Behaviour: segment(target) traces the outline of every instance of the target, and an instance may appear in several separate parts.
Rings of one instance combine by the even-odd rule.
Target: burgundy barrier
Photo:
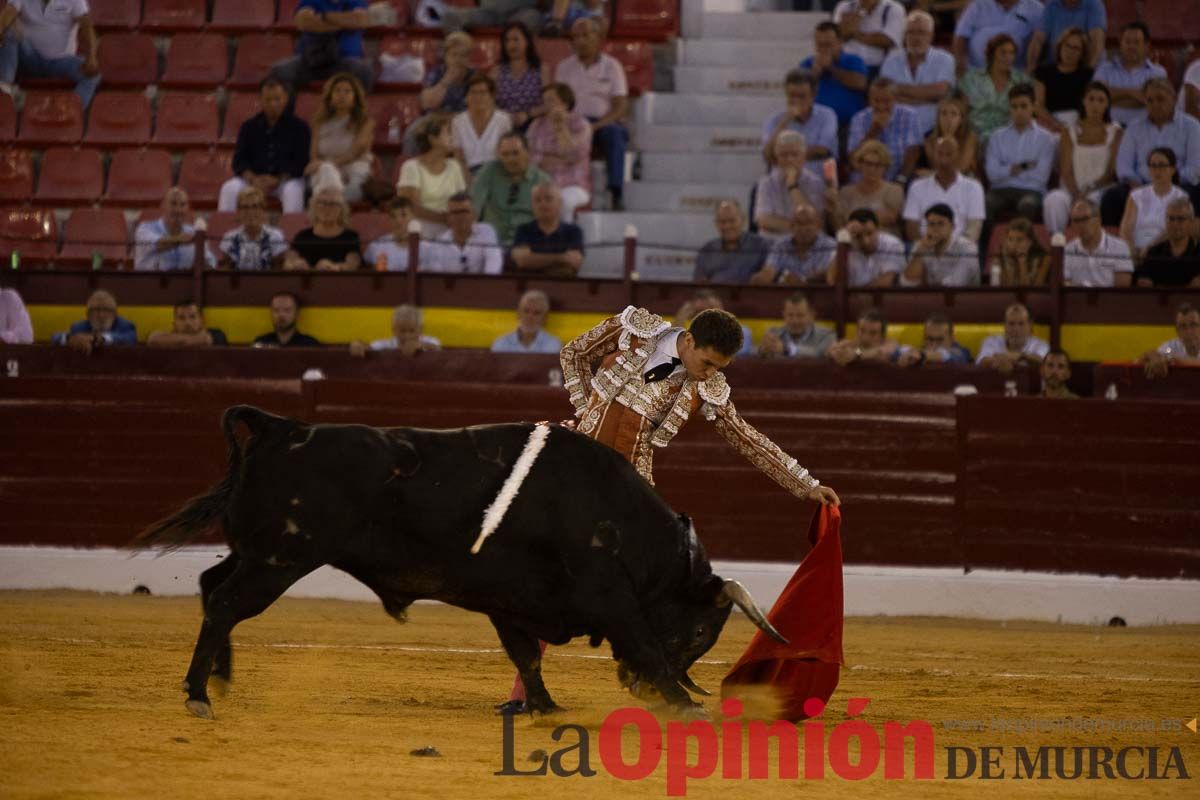
[[[1118,397],[1126,397],[1200,400],[1200,368],[1174,365],[1170,367],[1168,374],[1165,378],[1147,378],[1141,365],[1126,363],[1103,363],[1096,366],[1093,375],[1093,392],[1099,396],[1104,395],[1112,386],[1116,391]]]

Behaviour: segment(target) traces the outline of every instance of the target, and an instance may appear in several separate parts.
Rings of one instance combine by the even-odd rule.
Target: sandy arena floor
[[[441,606],[415,606],[406,625],[395,623],[373,604],[287,599],[235,630],[234,682],[227,697],[213,696],[217,721],[205,722],[185,713],[180,686],[200,620],[199,599],[103,596],[76,592],[0,592],[0,798],[236,798],[273,797],[524,798],[547,792],[570,792],[580,797],[667,796],[665,758],[656,773],[638,784],[617,780],[602,770],[596,732],[611,709],[635,704],[616,684],[614,664],[582,643],[549,651],[544,669],[550,691],[567,712],[546,721],[519,720],[514,729],[517,767],[530,769],[529,754],[539,748],[552,752],[576,741],[572,733],[556,744],[550,734],[558,723],[580,723],[592,731],[590,754],[596,778],[501,777],[502,726],[490,710],[510,686],[512,671],[484,617]],[[818,780],[721,780],[719,776],[687,783],[689,797],[943,797],[954,795],[1065,797],[1200,797],[1200,737],[1180,725],[1200,713],[1200,627],[1101,629],[1043,624],[883,618],[848,620],[845,638],[848,669],[825,717],[827,732],[844,720],[847,697],[872,698],[864,717],[879,729],[886,720],[926,719],[936,731],[936,780],[885,781],[882,767],[863,783],[828,775]],[[1190,780],[1172,780],[1011,780],[1017,746],[1159,747],[1159,771],[1171,747],[1179,747]],[[1165,721],[1170,730],[1020,732],[987,729],[999,718],[1054,720],[1067,717]],[[1002,780],[946,780],[946,746],[1005,746]],[[752,627],[736,614],[720,643],[692,675],[712,690],[749,641]],[[956,720],[980,720],[985,731],[950,730]],[[409,752],[431,744],[442,757],[415,757]]]

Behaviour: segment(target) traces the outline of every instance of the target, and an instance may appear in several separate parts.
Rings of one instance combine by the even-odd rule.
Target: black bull
[[[136,537],[135,546],[180,547],[219,523],[233,552],[219,564],[205,571],[200,579],[204,619],[184,685],[189,710],[205,718],[213,716],[206,688],[210,677],[231,678],[230,630],[239,622],[263,612],[294,583],[322,565],[331,565],[358,579],[378,595],[388,613],[399,619],[414,600],[430,598],[487,615],[526,686],[529,710],[544,713],[557,708],[541,680],[538,640],[561,645],[578,636],[589,636],[594,647],[607,638],[623,681],[636,693],[655,690],[672,706],[692,707],[687,688],[699,692],[686,670],[713,646],[735,603],[768,633],[778,637],[742,586],[715,576],[687,517],[675,513],[617,452],[578,433],[555,426],[500,525],[475,556],[470,552],[487,508],[496,497],[533,430],[532,424],[501,424],[442,431],[350,425],[309,425],[238,405],[225,412],[222,425],[229,447],[228,472],[218,486]],[[248,427],[249,437],[239,442],[238,424]]]

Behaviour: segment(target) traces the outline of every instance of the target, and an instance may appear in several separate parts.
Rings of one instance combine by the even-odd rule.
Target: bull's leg
[[[257,615],[266,609],[296,581],[314,568],[310,566],[300,568],[294,565],[274,566],[240,559],[232,573],[211,592],[204,606],[205,615],[189,669],[183,685],[188,698],[185,704],[189,712],[206,719],[213,719],[213,714],[207,691],[207,684],[217,655],[223,645],[228,643],[230,632],[237,623]]]
[[[526,698],[526,708],[529,712],[545,714],[563,710],[551,698],[544,684],[541,674],[541,650],[537,638],[508,623],[491,616],[491,621],[508,656],[517,669],[525,688]]]
[[[236,552],[231,552],[227,557],[214,566],[204,571],[201,575],[199,580],[201,591],[202,608],[206,608],[210,597],[215,589],[234,573],[238,563],[238,556]],[[230,640],[227,635],[220,645],[215,656],[212,675],[224,682],[231,681],[232,656]]]

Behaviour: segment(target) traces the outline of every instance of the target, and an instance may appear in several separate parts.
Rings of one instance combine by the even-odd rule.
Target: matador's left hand
[[[807,496],[808,499],[816,500],[824,504],[828,504],[836,507],[840,506],[840,499],[834,490],[828,486],[822,485],[813,489]]]

